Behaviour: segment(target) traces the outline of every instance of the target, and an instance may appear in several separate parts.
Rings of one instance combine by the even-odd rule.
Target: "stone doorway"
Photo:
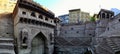
[[[32,43],[31,48],[32,46],[31,53],[32,54],[45,54],[45,49],[46,51],[45,46],[46,46],[45,43],[45,36],[41,33],[37,34],[33,39],[31,45]]]

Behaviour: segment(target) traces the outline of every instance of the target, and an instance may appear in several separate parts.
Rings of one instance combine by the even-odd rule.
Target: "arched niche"
[[[39,33],[32,39],[31,46],[31,50],[30,54],[46,54],[47,50],[46,38],[44,34],[40,32],[41,33]]]

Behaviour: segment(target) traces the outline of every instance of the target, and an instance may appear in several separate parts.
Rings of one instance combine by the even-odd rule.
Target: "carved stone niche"
[[[23,30],[22,28],[21,35],[21,40],[22,48],[26,49],[27,48],[28,38],[28,30],[24,28]]]
[[[49,34],[50,39],[50,43],[53,44],[54,44],[54,34],[52,33]]]

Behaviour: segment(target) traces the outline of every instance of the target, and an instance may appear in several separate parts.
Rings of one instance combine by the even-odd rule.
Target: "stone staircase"
[[[120,50],[119,46],[115,45],[117,44],[115,43],[110,39],[107,38],[106,41],[107,39],[108,44],[114,51],[115,52],[120,51]]]
[[[15,54],[14,49],[14,44],[13,43],[14,39],[12,38],[2,38],[1,36],[0,41],[0,54]]]

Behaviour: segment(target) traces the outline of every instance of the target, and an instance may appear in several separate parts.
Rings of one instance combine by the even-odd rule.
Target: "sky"
[[[110,10],[112,8],[116,8],[120,9],[120,0],[33,0],[40,4],[44,6],[50,10],[54,13],[55,13],[56,16],[67,14],[69,13],[69,10],[74,9],[79,9],[77,8],[81,9],[81,11],[87,12],[91,13],[89,14],[92,15],[99,12],[102,7],[102,9],[106,9]]]

